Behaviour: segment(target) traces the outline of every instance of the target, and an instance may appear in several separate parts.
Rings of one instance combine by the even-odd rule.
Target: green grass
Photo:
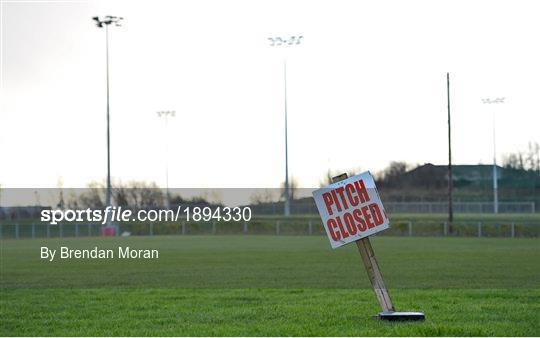
[[[257,336],[362,336],[371,335],[412,336],[421,335],[436,336],[440,335],[479,336],[537,336],[540,292],[523,290],[391,290],[395,303],[404,310],[423,310],[428,318],[423,323],[394,323],[380,322],[370,318],[379,311],[371,290],[315,289],[132,289],[128,290],[106,289],[86,289],[64,290],[59,289],[31,290],[17,289],[6,293],[2,298],[2,324],[0,328],[0,335],[119,336],[135,335],[140,336]]]
[[[371,319],[379,310],[354,244],[335,250],[330,249],[326,238],[301,236],[158,236],[154,237],[7,240],[1,241],[0,264],[0,335],[62,335],[136,335],[140,336],[247,335],[333,335],[398,335],[539,336],[540,284],[540,239],[434,238],[375,237],[371,240],[397,310],[424,311],[428,319],[422,323],[385,323]],[[42,244],[51,247],[67,246],[79,248],[130,246],[136,248],[155,248],[160,250],[160,260],[103,260],[39,261],[39,248]]]
[[[333,251],[325,237],[312,236],[156,236],[152,237],[84,238],[28,240],[7,240],[3,242],[0,286],[7,288],[32,288],[159,287],[212,288],[369,288],[370,286],[355,245],[349,245]],[[441,238],[373,237],[372,241],[388,287],[397,288],[539,288],[540,239]],[[136,248],[155,248],[160,250],[160,260],[58,260],[47,262],[39,259],[39,251],[42,244],[57,249],[62,245],[74,248],[92,248],[97,245],[102,248],[115,248],[120,245]]]

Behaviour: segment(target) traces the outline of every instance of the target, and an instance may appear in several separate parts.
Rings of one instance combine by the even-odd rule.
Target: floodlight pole
[[[498,212],[498,178],[496,164],[496,136],[495,117],[495,113],[493,110],[493,183],[494,205],[494,213],[497,214]]]
[[[450,111],[451,113],[450,106],[450,86],[449,73],[447,73],[447,104],[448,126],[448,221],[449,233],[452,234],[453,230],[453,186],[452,163],[451,140],[451,116]]]
[[[110,105],[109,94],[110,90],[109,71],[109,39],[108,26],[113,23],[117,26],[120,26],[120,21],[124,19],[121,17],[110,16],[106,16],[103,18],[96,17],[91,18],[95,21],[97,27],[102,29],[105,25],[106,45],[106,109],[107,131],[107,182],[106,203],[106,207],[112,206],[112,188],[110,170]],[[111,220],[109,217],[106,222],[107,226],[111,226]]]
[[[284,212],[285,216],[290,216],[290,201],[288,173],[288,118],[287,113],[288,115],[287,108],[287,84],[286,57],[284,57],[284,105],[285,127],[285,188],[284,195],[285,199],[284,208]]]
[[[285,173],[284,196],[284,215],[289,217],[290,213],[290,189],[289,185],[288,164],[288,125],[287,102],[287,73],[286,56],[285,54],[283,63],[284,75],[284,106],[285,128]],[[281,46],[300,45],[303,36],[291,36],[288,40],[280,37],[272,37],[268,38],[271,42],[270,46]]]
[[[170,198],[169,185],[168,164],[168,141],[169,143],[168,136],[168,116],[174,117],[176,112],[174,111],[158,111],[157,113],[158,117],[163,117],[164,115],[165,121],[165,138],[166,138],[165,142],[165,146],[166,168],[166,198],[167,208],[170,209]]]
[[[112,206],[112,188],[110,170],[110,103],[109,94],[110,90],[109,79],[109,48],[108,29],[108,25],[109,24],[105,25],[106,39],[106,80],[107,112],[107,165],[107,187],[106,206]],[[110,225],[110,217],[107,221],[107,225]]]
[[[493,210],[495,214],[498,214],[498,180],[496,160],[496,132],[495,113],[494,109],[492,113],[493,115],[493,172],[493,193],[494,205]],[[506,97],[501,97],[494,99],[482,99],[484,104],[503,104]]]

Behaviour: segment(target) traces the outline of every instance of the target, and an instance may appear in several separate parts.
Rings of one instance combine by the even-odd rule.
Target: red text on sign
[[[380,225],[384,223],[384,219],[381,211],[379,207],[376,203],[371,203],[373,204],[366,205],[358,209],[355,209],[349,212],[345,212],[342,216],[338,216],[328,219],[326,226],[333,240],[338,241],[368,230]]]
[[[362,179],[321,194],[329,216],[346,211],[341,215],[329,218],[326,225],[331,236],[334,241],[339,241],[366,231],[384,223],[384,218],[379,206],[375,203],[367,204],[370,200],[369,194]]]
[[[364,184],[363,180],[359,180],[349,184],[339,187],[328,192],[323,193],[322,196],[326,206],[329,216],[333,215],[335,209],[338,213],[351,207],[355,207],[361,204],[363,204],[370,200],[368,192]]]

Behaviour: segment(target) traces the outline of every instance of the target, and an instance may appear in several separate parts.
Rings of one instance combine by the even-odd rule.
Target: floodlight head
[[[102,28],[104,24],[105,25],[109,25],[113,23],[116,25],[114,26],[121,27],[120,23],[123,19],[123,17],[118,17],[114,16],[108,15],[106,16],[102,18],[101,18],[97,16],[91,18],[95,21],[96,21],[96,26],[100,28]]]
[[[280,46],[285,45],[283,46],[299,45],[303,36],[299,35],[301,36],[291,36],[290,38],[274,37],[269,37],[268,39],[270,42],[270,46]]]
[[[494,99],[486,98],[487,99],[482,99],[482,102],[485,104],[503,104],[505,100],[505,97],[498,97]]]
[[[174,111],[158,111],[157,113],[158,117],[166,116],[171,115],[169,116],[174,117],[176,112]]]
[[[94,16],[93,18],[92,16],[92,20],[94,20],[96,25],[98,28],[102,28],[103,26],[98,16]]]

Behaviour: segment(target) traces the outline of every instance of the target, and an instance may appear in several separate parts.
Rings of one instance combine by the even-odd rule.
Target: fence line
[[[384,202],[385,209],[391,213],[444,213],[448,212],[448,202],[388,202]],[[481,214],[487,214],[494,213],[494,206],[493,202],[465,202],[453,201],[453,209],[455,213],[464,214],[470,213]],[[499,213],[536,213],[536,206],[534,201],[528,201],[526,202],[498,202],[498,209]],[[300,215],[317,214],[317,208],[312,200],[300,200],[296,201],[291,201],[290,209],[292,214]],[[283,211],[283,202],[277,202],[273,203],[268,203],[250,206],[255,214],[262,215],[280,215]]]
[[[392,213],[444,213],[448,211],[448,202],[387,202],[383,204],[387,210]],[[494,202],[453,202],[453,209],[455,213],[494,213]],[[535,202],[499,202],[498,207],[499,213],[536,213]]]
[[[128,224],[118,227],[117,235],[151,236],[158,235],[241,235],[273,235],[277,236],[288,235],[325,235],[325,230],[319,220],[311,219],[282,219],[278,220],[266,219],[254,219],[248,222],[198,222],[164,223]],[[450,236],[473,237],[540,237],[540,222],[529,221],[521,222],[512,221],[504,222],[461,221],[453,222],[451,228],[448,222],[417,220],[399,220],[391,223],[391,228],[378,235],[403,236]],[[101,225],[88,223],[86,234],[80,231],[81,224],[77,223],[73,224],[67,223],[56,225],[50,225],[22,224],[16,223],[14,224],[0,224],[0,239],[54,238],[99,236],[103,234]]]

